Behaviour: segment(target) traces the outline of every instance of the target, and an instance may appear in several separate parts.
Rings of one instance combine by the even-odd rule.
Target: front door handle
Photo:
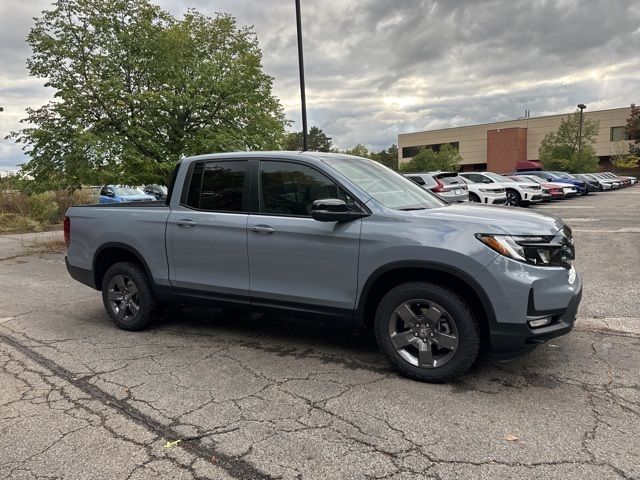
[[[176,225],[180,226],[181,227],[189,228],[195,226],[196,224],[194,221],[186,219],[183,219],[176,221]]]
[[[249,228],[254,232],[261,233],[261,232],[268,233],[274,233],[275,229],[269,226],[263,225],[256,225]]]

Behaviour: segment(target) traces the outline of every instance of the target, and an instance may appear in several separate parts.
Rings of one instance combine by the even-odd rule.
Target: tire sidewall
[[[480,346],[480,333],[478,324],[471,309],[458,294],[452,291],[436,285],[422,282],[413,282],[393,288],[385,295],[378,306],[375,321],[375,332],[379,347],[397,369],[402,373],[414,379],[433,382],[442,382],[461,375],[468,370],[477,358]],[[453,358],[443,366],[433,369],[420,368],[409,363],[398,354],[393,346],[389,334],[389,324],[392,315],[396,308],[405,301],[420,298],[437,303],[447,311],[454,321],[458,332],[458,348]]]
[[[155,309],[156,304],[155,299],[146,275],[137,265],[127,262],[121,262],[113,265],[106,271],[102,281],[102,296],[104,305],[107,313],[116,326],[124,330],[135,331],[142,330],[148,327],[152,322],[152,313]],[[108,286],[111,279],[118,274],[127,276],[135,285],[138,291],[139,306],[140,308],[138,313],[134,319],[125,322],[121,319],[113,312],[108,299]]]

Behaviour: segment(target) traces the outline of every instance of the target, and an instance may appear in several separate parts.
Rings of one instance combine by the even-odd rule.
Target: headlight
[[[476,234],[476,238],[497,252],[514,260],[538,266],[549,266],[571,268],[571,262],[575,257],[573,245],[569,236],[562,230],[555,236],[519,236],[484,234]]]
[[[479,188],[479,191],[484,192],[495,192],[495,190],[490,188]]]

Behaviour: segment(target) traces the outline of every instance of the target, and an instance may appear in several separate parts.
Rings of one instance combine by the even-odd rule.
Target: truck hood
[[[485,233],[519,235],[554,235],[566,225],[563,220],[551,214],[526,211],[522,209],[511,207],[487,206],[465,203],[425,210],[419,210],[410,212],[418,216],[452,222],[462,222],[468,224],[476,224],[477,233]]]

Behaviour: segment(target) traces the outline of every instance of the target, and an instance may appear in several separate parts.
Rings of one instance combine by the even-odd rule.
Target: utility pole
[[[579,126],[578,151],[578,164],[579,166],[581,161],[582,141],[582,137],[583,115],[583,110],[587,108],[585,104],[578,104],[577,107],[579,108],[580,112]]]
[[[302,36],[301,18],[300,5],[300,0],[295,0],[296,14],[297,36],[299,67],[301,98],[302,122],[303,129],[302,133],[303,137],[303,151],[308,150],[307,119],[306,108],[305,84],[304,71],[303,49]]]

